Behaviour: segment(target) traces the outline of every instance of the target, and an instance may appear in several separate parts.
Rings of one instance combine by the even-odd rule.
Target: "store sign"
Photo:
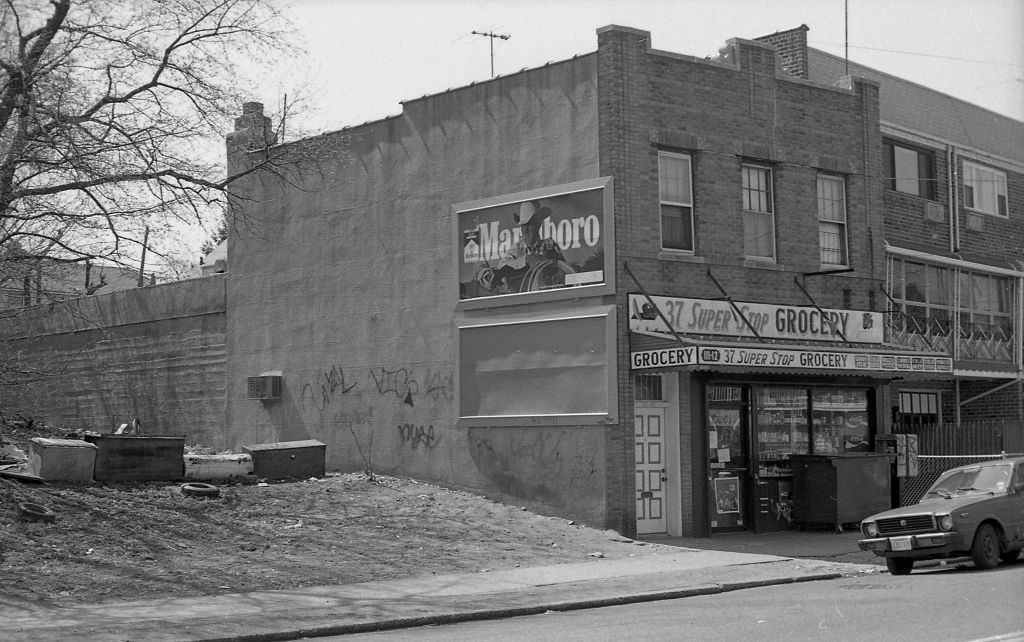
[[[697,346],[689,347],[643,351],[631,353],[632,369],[637,369],[657,367],[666,367],[697,364]]]
[[[875,312],[755,303],[735,302],[736,309],[727,301],[653,296],[649,298],[632,293],[629,297],[629,315],[630,331],[657,336],[672,336],[672,329],[681,334],[723,335],[737,337],[829,341],[842,341],[879,344],[883,342],[882,313]]]
[[[806,369],[844,371],[878,371],[952,373],[952,358],[945,357],[882,353],[856,353],[822,350],[780,349],[720,346],[687,346],[670,349],[639,351],[631,353],[631,369],[658,368],[678,366],[701,365]]]
[[[555,191],[526,200],[508,201],[495,205],[457,212],[460,248],[459,269],[460,298],[465,299],[577,287],[605,283],[606,226],[604,188],[562,193]]]

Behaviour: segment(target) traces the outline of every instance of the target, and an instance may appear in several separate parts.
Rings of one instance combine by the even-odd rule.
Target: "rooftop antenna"
[[[491,32],[482,32],[473,30],[471,33],[475,35],[480,35],[489,38],[490,46],[490,56],[491,78],[495,77],[494,70],[494,40],[497,39],[507,40],[510,38],[510,34],[498,34]]]

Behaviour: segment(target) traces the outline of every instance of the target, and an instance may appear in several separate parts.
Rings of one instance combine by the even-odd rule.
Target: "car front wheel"
[[[896,557],[886,557],[886,565],[890,574],[895,575],[906,575],[911,573],[914,563],[913,559]]]
[[[999,563],[1000,557],[1000,548],[998,536],[991,524],[982,524],[978,529],[975,535],[971,550],[971,557],[977,569],[990,569],[995,567]]]

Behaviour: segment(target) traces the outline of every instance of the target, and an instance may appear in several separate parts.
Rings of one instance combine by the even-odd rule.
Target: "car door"
[[[1016,463],[1016,469],[1009,489],[1008,500],[1010,515],[1006,527],[1007,536],[1018,545],[1024,545],[1024,460]]]

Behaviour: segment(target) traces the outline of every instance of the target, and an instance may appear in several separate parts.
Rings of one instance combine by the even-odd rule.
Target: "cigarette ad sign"
[[[600,284],[605,282],[606,225],[604,187],[549,195],[456,212],[461,250],[458,272],[461,300]]]
[[[629,298],[629,315],[630,331],[656,336],[673,337],[666,320],[677,333],[733,336],[737,337],[829,341],[845,340],[849,342],[881,344],[883,340],[881,313],[875,312],[755,303],[735,302],[735,309],[729,301],[651,296],[650,301],[642,295],[631,294]]]
[[[875,371],[952,373],[952,359],[947,357],[884,353],[858,353],[823,350],[753,348],[717,345],[713,346],[684,346],[655,350],[636,351],[631,353],[631,369],[662,368],[697,365],[786,368],[844,371]]]

